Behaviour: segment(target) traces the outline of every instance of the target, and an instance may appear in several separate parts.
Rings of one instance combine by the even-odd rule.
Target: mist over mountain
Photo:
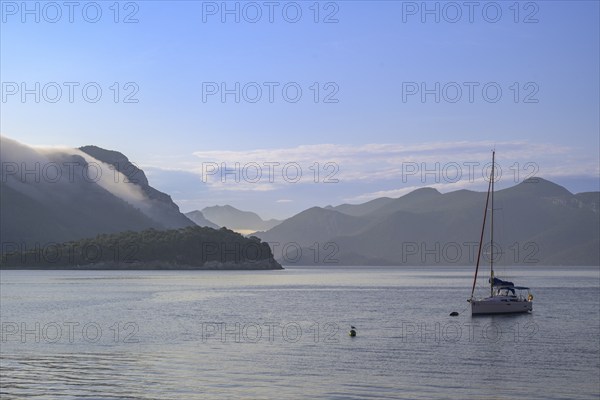
[[[273,219],[269,220],[264,220],[254,212],[243,211],[229,205],[219,206],[206,207],[200,211],[206,219],[220,227],[226,227],[233,230],[247,233],[252,232],[269,230],[279,224],[281,221]]]
[[[381,198],[363,204],[321,208],[313,207],[288,219],[269,231],[255,234],[262,239],[276,244],[273,248],[275,255],[282,263],[290,265],[336,264],[343,265],[474,265],[483,216],[486,193],[462,190],[442,194],[432,188],[421,188],[397,199]],[[599,192],[573,194],[563,187],[540,178],[534,178],[495,193],[494,199],[495,263],[510,265],[600,265],[600,239]],[[484,263],[489,261],[492,253],[489,248],[484,248]],[[285,244],[293,244],[294,250],[291,254],[282,250]],[[485,236],[489,242],[489,216]]]
[[[183,215],[169,195],[150,186],[146,175],[121,153],[92,146],[77,148],[33,148],[2,136],[0,150],[2,173],[0,184],[0,242],[30,245],[82,239],[102,234],[130,231],[177,229],[197,225],[212,228],[224,227],[244,233],[256,232],[255,236],[270,243],[275,257],[284,264],[308,265],[321,264],[360,265],[474,265],[487,193],[461,190],[443,194],[432,188],[419,189],[399,198],[380,198],[365,203],[311,208],[283,221],[273,220],[264,221],[256,213],[240,210],[228,205],[209,207]],[[563,187],[541,178],[534,178],[495,193],[494,212],[496,264],[555,265],[600,265],[600,192],[571,193]],[[482,254],[485,263],[493,253],[485,247]]]
[[[161,229],[192,226],[193,222],[183,215],[168,195],[158,191],[150,186],[143,171],[136,168],[123,154],[89,145],[80,149],[64,148],[34,148],[5,137],[1,137],[0,158],[2,165],[2,176],[0,182],[0,242],[5,243],[43,244],[51,242],[60,242],[94,236],[98,234],[126,231],[139,231],[150,228]]]
[[[138,186],[142,191],[145,196],[145,207],[141,208],[143,212],[166,228],[180,228],[193,225],[185,215],[181,213],[178,206],[174,203],[169,195],[158,190],[150,186],[144,171],[140,169],[134,164],[124,155],[120,152],[108,150],[95,146],[84,146],[79,149],[98,160],[113,167],[115,170],[124,175],[126,179],[125,183]]]

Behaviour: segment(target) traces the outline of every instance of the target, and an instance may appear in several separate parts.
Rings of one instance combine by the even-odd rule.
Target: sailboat
[[[487,194],[482,227],[478,250],[476,267],[474,277],[471,296],[468,300],[471,304],[471,315],[514,313],[532,312],[533,298],[529,288],[520,286],[515,286],[513,282],[503,280],[494,276],[494,256],[493,252],[494,246],[494,195],[495,167],[495,151],[492,151],[492,165]],[[483,298],[476,298],[474,294],[478,275],[488,210],[488,205],[491,205],[490,226],[490,248],[492,252],[490,259],[490,276],[489,280],[490,288],[490,296]]]

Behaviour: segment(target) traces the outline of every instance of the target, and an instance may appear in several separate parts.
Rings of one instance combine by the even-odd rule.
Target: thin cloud
[[[596,160],[587,160],[576,157],[568,157],[575,152],[573,148],[551,144],[531,143],[524,141],[511,141],[501,142],[483,141],[477,142],[460,141],[456,142],[435,142],[405,145],[372,143],[357,146],[328,144],[304,145],[287,148],[265,149],[257,149],[245,151],[197,151],[192,154],[202,161],[192,169],[203,176],[212,185],[222,180],[222,174],[207,175],[204,169],[209,164],[221,169],[222,165],[229,169],[242,169],[246,166],[257,165],[267,171],[269,163],[275,166],[275,173],[289,163],[299,164],[305,176],[315,175],[315,169],[319,169],[319,180],[330,173],[342,182],[379,181],[402,179],[402,183],[407,183],[404,178],[414,175],[415,166],[419,174],[437,170],[451,170],[457,166],[472,174],[469,168],[476,168],[482,172],[475,176],[468,176],[471,182],[483,173],[484,166],[490,162],[490,152],[493,147],[499,150],[497,162],[503,170],[512,170],[526,176],[528,172],[536,172],[538,176],[554,177],[554,176],[599,174]],[[276,179],[269,183],[274,185],[290,183],[283,179]],[[233,181],[232,187],[239,186],[238,190],[249,190]],[[311,179],[302,179],[297,183],[311,183]]]
[[[594,156],[580,157],[581,151],[575,144],[568,146],[549,143],[528,142],[524,140],[496,142],[483,141],[445,141],[408,144],[370,143],[359,145],[325,143],[276,148],[260,148],[243,151],[218,150],[198,151],[178,160],[168,159],[165,169],[154,164],[153,169],[168,171],[172,174],[182,173],[195,175],[206,192],[198,195],[187,193],[176,199],[185,208],[197,208],[196,204],[209,205],[218,200],[222,203],[231,203],[243,198],[247,203],[254,203],[254,208],[267,214],[273,210],[264,207],[266,203],[296,212],[314,205],[316,198],[321,204],[360,203],[380,197],[400,197],[418,188],[431,187],[443,193],[461,189],[481,191],[486,188],[492,149],[497,149],[496,160],[501,176],[497,181],[499,189],[519,183],[531,175],[552,180],[563,178],[597,178],[600,174],[600,168]],[[302,177],[295,183],[281,173],[287,163],[296,163],[302,170]],[[338,183],[334,185],[323,184],[323,180],[332,173]],[[262,169],[262,178],[253,181],[256,164]],[[245,179],[243,169],[247,166],[251,179]],[[207,165],[217,169],[207,174]],[[224,174],[222,170],[223,164],[230,173]],[[320,173],[315,177],[315,166]],[[237,177],[230,170],[237,170]]]

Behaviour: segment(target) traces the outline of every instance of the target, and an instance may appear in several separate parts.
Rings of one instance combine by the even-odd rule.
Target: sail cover
[[[498,278],[494,277],[493,280],[493,286],[498,287],[513,287],[514,285],[514,283],[509,281],[504,281]],[[491,278],[490,281],[491,283]]]

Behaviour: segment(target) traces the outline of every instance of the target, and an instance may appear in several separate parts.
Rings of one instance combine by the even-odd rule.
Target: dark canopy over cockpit
[[[509,281],[504,281],[498,278],[494,277],[493,280],[493,286],[498,287],[514,287],[514,283]],[[491,283],[491,279],[490,277],[490,281]]]

